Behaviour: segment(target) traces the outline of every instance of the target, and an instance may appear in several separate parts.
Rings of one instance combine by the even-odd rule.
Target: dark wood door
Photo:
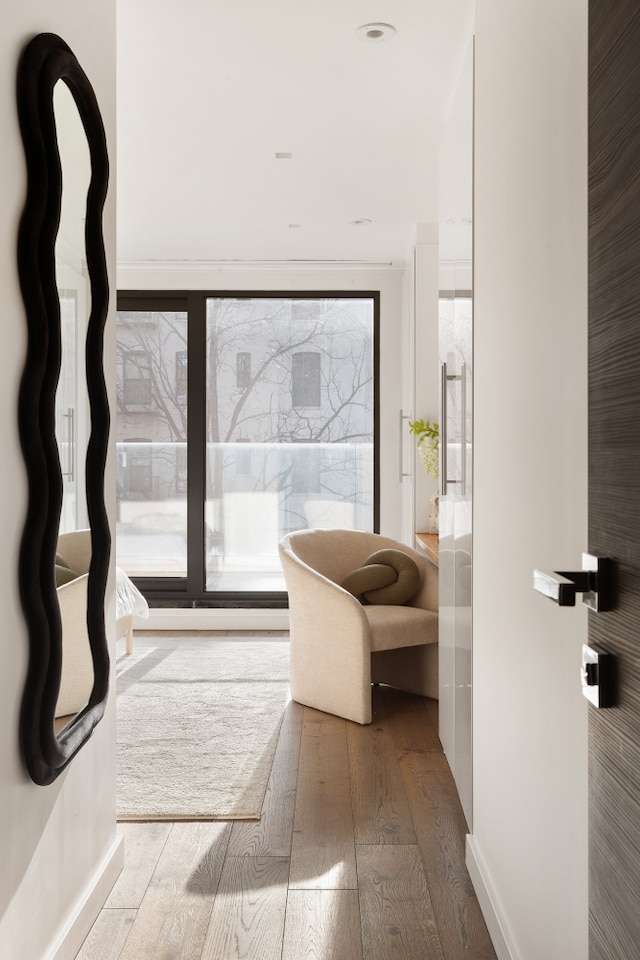
[[[617,669],[617,702],[610,709],[589,708],[589,802],[590,960],[637,960],[640,955],[640,5],[637,0],[589,0],[589,552],[614,558],[617,597],[611,613],[589,614],[589,643],[614,655]]]

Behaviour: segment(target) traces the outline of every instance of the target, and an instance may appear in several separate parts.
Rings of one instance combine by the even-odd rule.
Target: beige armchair
[[[58,700],[55,713],[56,717],[73,715],[84,707],[90,696],[94,680],[93,664],[87,629],[87,590],[88,574],[91,558],[91,530],[85,529],[59,535],[57,550],[68,566],[77,576],[56,589],[62,624],[62,675]]]
[[[289,594],[292,698],[298,702],[364,724],[371,723],[371,682],[383,682],[420,695],[438,698],[437,642],[438,620],[438,572],[422,554],[392,539],[361,531],[314,529],[287,534],[280,542],[280,555]],[[340,585],[348,573],[361,566],[365,559],[378,550],[388,548],[402,550],[414,559],[420,571],[420,586],[405,605],[364,605]]]

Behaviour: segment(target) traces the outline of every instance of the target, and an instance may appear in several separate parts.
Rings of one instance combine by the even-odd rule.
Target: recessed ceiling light
[[[371,219],[365,218],[361,218],[350,221],[350,225],[360,226],[364,226],[369,225],[372,223]]]
[[[278,160],[287,159],[292,159],[292,155],[293,156],[291,152],[276,152],[275,155],[275,159],[280,159]]]
[[[302,227],[302,224],[298,223],[291,223],[287,226],[289,226],[289,229],[297,229]]]
[[[368,23],[359,27],[356,32],[358,37],[364,42],[378,43],[393,39],[396,34],[396,28],[388,23],[377,22],[375,23]]]

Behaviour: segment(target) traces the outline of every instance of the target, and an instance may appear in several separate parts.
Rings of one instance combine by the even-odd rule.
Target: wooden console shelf
[[[439,541],[438,534],[432,534],[420,532],[415,534],[416,547],[421,551],[437,566],[439,566]]]

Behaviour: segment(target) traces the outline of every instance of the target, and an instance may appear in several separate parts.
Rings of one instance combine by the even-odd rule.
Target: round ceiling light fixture
[[[377,43],[384,42],[393,39],[396,34],[396,28],[390,24],[379,22],[365,24],[359,27],[356,32],[359,39],[364,42]]]
[[[371,224],[373,220],[366,218],[353,219],[355,220],[350,221],[350,224],[356,226],[367,226]]]

